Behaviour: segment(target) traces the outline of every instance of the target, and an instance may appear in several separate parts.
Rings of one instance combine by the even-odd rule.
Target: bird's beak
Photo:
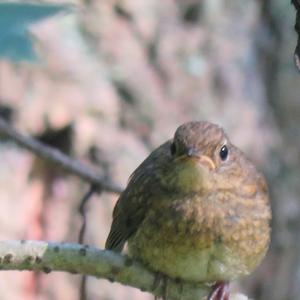
[[[216,165],[215,164],[211,158],[205,155],[200,155],[199,157],[199,161],[201,164],[206,166],[210,170],[214,170],[216,169]]]
[[[193,158],[202,165],[203,165],[209,169],[209,170],[213,170],[217,167],[216,166],[212,159],[209,157],[205,155],[201,155],[197,149],[191,147],[186,149],[186,157],[191,158]]]

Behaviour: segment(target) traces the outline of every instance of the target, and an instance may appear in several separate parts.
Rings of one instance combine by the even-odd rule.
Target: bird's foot
[[[229,283],[227,282],[217,282],[214,286],[213,284],[212,290],[209,295],[208,298],[208,300],[229,300],[229,293],[230,295],[229,288]]]
[[[151,290],[154,291],[160,287],[161,285],[162,287],[162,298],[163,300],[167,300],[167,296],[168,292],[167,287],[168,281],[168,277],[165,275],[161,273],[157,273],[154,280],[153,285]],[[155,296],[154,300],[158,300],[158,298],[159,297]]]

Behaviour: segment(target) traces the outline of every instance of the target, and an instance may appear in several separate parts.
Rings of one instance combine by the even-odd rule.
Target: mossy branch
[[[171,280],[167,281],[167,292],[164,288],[163,279],[155,286],[157,275],[144,267],[130,258],[107,250],[101,250],[94,247],[68,243],[52,243],[41,241],[2,241],[0,244],[0,270],[24,270],[41,271],[47,273],[54,271],[62,271],[74,274],[80,274],[102,278],[128,285],[138,288],[143,291],[147,291],[157,296],[162,296],[166,292],[169,300],[200,300],[207,295],[209,288],[206,286],[187,283],[182,283]]]

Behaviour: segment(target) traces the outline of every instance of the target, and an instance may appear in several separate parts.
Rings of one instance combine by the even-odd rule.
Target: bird
[[[209,284],[212,288],[207,300],[229,300],[229,283],[253,272],[265,256],[270,243],[270,232],[271,210],[267,183],[263,175],[238,147],[233,145],[221,126],[205,121],[190,121],[178,127],[173,137],[154,150],[137,168],[130,177],[127,186],[120,196],[114,208],[112,225],[105,245],[106,249],[121,252],[127,242],[129,255],[153,271],[173,279],[179,279],[183,281]]]

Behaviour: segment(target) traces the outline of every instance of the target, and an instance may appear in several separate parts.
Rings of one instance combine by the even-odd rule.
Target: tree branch
[[[104,179],[100,176],[94,171],[85,166],[78,161],[71,158],[60,151],[52,147],[48,146],[37,140],[31,137],[22,135],[8,124],[4,119],[0,118],[0,133],[5,136],[9,138],[15,142],[20,146],[29,150],[41,158],[58,165],[70,173],[78,176],[82,179],[106,191],[116,193],[118,194],[122,192],[122,188],[111,182]]]
[[[27,270],[42,271],[46,273],[53,271],[62,271],[74,274],[79,273],[85,275],[94,276],[98,278],[103,278],[141,289],[143,291],[147,291],[157,296],[162,296],[164,289],[161,281],[156,287],[154,284],[157,274],[153,273],[146,269],[141,264],[134,262],[131,258],[106,250],[100,250],[93,247],[67,243],[62,244],[56,243],[50,243],[42,241],[2,241],[0,244],[0,270]],[[168,280],[167,287],[168,300],[199,300],[206,296],[209,290],[209,286],[189,283],[182,283],[171,280]]]

